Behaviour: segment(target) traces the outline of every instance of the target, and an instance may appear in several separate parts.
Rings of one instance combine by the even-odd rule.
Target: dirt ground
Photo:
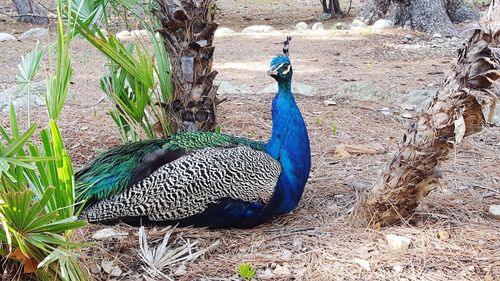
[[[278,44],[287,33],[293,36],[290,52],[294,68],[294,81],[313,86],[317,91],[317,96],[295,96],[307,124],[312,148],[312,173],[299,206],[293,213],[250,230],[217,230],[182,228],[176,230],[176,239],[199,240],[204,247],[219,239],[220,245],[194,262],[187,264],[186,273],[176,276],[175,280],[237,280],[236,268],[243,262],[249,262],[257,268],[257,277],[262,277],[265,271],[280,269],[284,275],[274,274],[272,280],[500,280],[500,222],[488,214],[488,205],[500,203],[500,131],[498,127],[487,127],[484,131],[465,140],[442,169],[441,187],[430,195],[420,207],[415,217],[401,225],[379,229],[353,228],[347,224],[348,213],[358,194],[371,188],[379,179],[383,169],[401,140],[407,120],[400,117],[397,100],[409,90],[439,88],[456,57],[457,49],[466,38],[433,40],[430,36],[399,29],[378,32],[371,30],[328,30],[321,32],[294,32],[292,27],[299,21],[313,22],[322,11],[318,0],[273,1],[269,0],[220,0],[219,25],[240,31],[243,27],[256,24],[271,24],[282,33],[254,35],[235,34],[216,38],[214,68],[219,71],[218,79],[240,85],[247,84],[256,94],[242,95],[227,95],[227,101],[221,104],[218,116],[222,132],[266,140],[271,130],[270,110],[272,94],[258,94],[273,81],[265,75],[270,59],[281,50]],[[103,71],[104,58],[83,40],[76,40],[73,46],[74,77],[71,87],[72,96],[59,123],[74,164],[80,168],[103,150],[121,142],[107,110],[110,106],[99,89],[99,80]],[[130,235],[126,238],[104,240],[80,253],[89,268],[105,260],[112,261],[124,271],[119,277],[111,277],[103,271],[91,276],[97,280],[145,280],[138,255],[137,228],[115,226]],[[16,67],[21,55],[26,53],[35,45],[35,41],[0,41],[0,90],[15,84]],[[362,101],[341,99],[334,94],[345,82],[366,81],[387,95],[387,102]],[[342,159],[334,157],[335,147],[344,144],[380,144],[387,152],[374,155],[355,155]],[[385,235],[393,233],[412,238],[410,248],[405,251],[392,251],[385,240]],[[0,32],[8,32],[18,36],[32,26],[0,21]],[[90,235],[102,226],[91,226],[76,233],[81,241],[91,241]],[[34,119],[40,124],[46,124],[45,112],[42,108],[35,110]],[[337,22],[350,22],[351,18],[338,18],[324,22],[327,29]],[[354,259],[367,260],[370,270],[362,268]],[[386,116],[379,111],[386,106],[397,114]],[[162,229],[150,230],[153,237],[162,238]],[[332,97],[338,104],[326,106],[323,101]],[[7,121],[7,114],[3,111],[0,115],[3,126]],[[351,15],[360,5],[360,1],[354,0]],[[414,39],[409,45],[404,39],[409,33]],[[448,238],[439,237],[438,232],[450,234]],[[341,1],[343,8],[347,9],[348,1]]]

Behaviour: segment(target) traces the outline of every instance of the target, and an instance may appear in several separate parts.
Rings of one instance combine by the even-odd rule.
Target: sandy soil
[[[397,29],[383,32],[357,31],[292,32],[292,27],[298,20],[312,22],[320,13],[319,1],[288,1],[284,6],[281,1],[221,0],[220,25],[239,30],[252,24],[271,24],[281,30],[281,34],[252,36],[239,34],[217,38],[214,68],[219,71],[218,79],[247,85],[256,93],[249,95],[228,95],[218,112],[222,132],[266,140],[271,130],[270,110],[272,95],[258,93],[273,81],[264,75],[269,61],[280,49],[279,43],[285,34],[293,34],[291,52],[294,68],[294,81],[314,86],[318,94],[314,97],[296,96],[297,101],[306,120],[311,140],[313,165],[312,174],[299,207],[291,214],[250,230],[213,230],[185,228],[176,230],[176,237],[199,239],[204,246],[220,240],[218,247],[187,266],[187,273],[175,278],[179,280],[222,280],[238,278],[234,270],[243,262],[250,262],[258,269],[257,274],[283,266],[291,271],[289,275],[274,275],[274,280],[500,280],[500,223],[487,213],[488,206],[500,202],[500,132],[497,127],[487,127],[482,133],[466,139],[442,169],[441,188],[426,199],[413,219],[401,225],[379,229],[365,229],[353,228],[346,224],[347,213],[359,194],[374,185],[402,137],[407,120],[400,118],[398,114],[387,116],[378,111],[384,106],[399,112],[398,98],[406,92],[417,89],[439,88],[455,58],[457,48],[464,39],[434,41],[426,35]],[[75,166],[82,166],[104,149],[120,142],[112,120],[107,113],[110,104],[104,100],[98,84],[106,60],[84,41],[76,40],[73,47],[74,76],[71,90],[73,94],[64,111],[60,125]],[[82,251],[81,255],[89,266],[106,259],[115,262],[125,272],[112,280],[140,280],[140,261],[137,255],[137,229],[124,226],[116,226],[129,234],[128,238],[99,241],[97,246]],[[0,42],[0,90],[14,84],[17,64],[21,56],[34,47],[35,41],[18,42]],[[368,81],[387,95],[387,102],[372,102],[336,99],[335,91],[348,81]],[[334,157],[335,148],[343,144],[381,144],[387,152],[375,155],[356,155],[343,159]],[[412,244],[407,251],[397,252],[389,248],[384,238],[389,232],[412,238]],[[0,31],[18,35],[32,26],[0,21]],[[92,226],[77,233],[82,240],[88,241],[89,233],[103,227]],[[45,112],[42,108],[35,111],[34,118],[40,124],[46,124]],[[405,34],[410,34],[422,45],[404,44]],[[355,261],[356,257],[368,261],[371,270],[362,269]],[[106,272],[92,275],[96,280],[110,280]],[[346,18],[325,21],[327,28],[340,21],[349,22]],[[323,100],[333,97],[338,103],[334,106],[324,105]],[[446,231],[451,236],[446,239],[438,238],[438,231]],[[7,113],[0,113],[2,125],[7,123]],[[161,238],[162,230],[156,230],[152,236]],[[396,265],[402,265],[402,271],[394,270]],[[354,8],[359,7],[359,1],[354,1]]]

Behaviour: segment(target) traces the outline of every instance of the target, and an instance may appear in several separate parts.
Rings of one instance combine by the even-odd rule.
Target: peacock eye
[[[280,71],[283,75],[287,75],[290,71],[291,69],[291,65],[289,64],[284,64],[284,65],[280,67]]]
[[[288,64],[283,64],[280,68],[280,70],[284,71],[288,69],[290,65]]]

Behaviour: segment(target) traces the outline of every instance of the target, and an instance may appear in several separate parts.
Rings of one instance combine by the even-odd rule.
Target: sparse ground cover
[[[292,31],[298,21],[314,22],[320,11],[320,5],[314,1],[288,1],[286,5],[277,1],[240,1],[220,0],[220,25],[239,31],[251,24],[270,24],[280,31],[253,35],[238,33],[216,37],[215,69],[219,71],[218,80],[244,90],[241,94],[225,93],[226,101],[220,105],[218,115],[222,132],[266,140],[271,130],[270,106],[272,94],[261,92],[274,82],[264,75],[270,58],[281,50],[279,44],[288,33],[293,36],[290,53],[294,64],[294,81],[308,86],[315,96],[297,95],[296,99],[306,120],[311,141],[313,166],[310,180],[298,209],[291,214],[250,230],[215,230],[183,228],[175,230],[174,239],[200,240],[202,247],[220,240],[220,245],[179,271],[180,264],[172,268],[176,280],[207,280],[237,279],[236,269],[244,262],[248,262],[257,269],[257,279],[296,280],[499,280],[500,273],[500,222],[488,213],[488,206],[500,202],[500,132],[498,127],[488,127],[481,133],[465,140],[441,170],[441,188],[428,197],[411,220],[400,225],[381,229],[362,229],[348,226],[348,212],[359,194],[374,185],[399,142],[409,117],[415,117],[416,113],[401,106],[401,100],[410,91],[439,89],[456,56],[456,51],[467,36],[451,39],[437,38],[400,29],[377,31],[369,28],[360,30],[331,30],[336,22],[350,22],[350,18],[334,19],[324,22],[326,31]],[[74,77],[71,87],[72,96],[63,113],[59,125],[74,163],[79,166],[86,164],[101,151],[121,141],[107,110],[112,105],[104,99],[98,83],[103,71],[104,58],[84,41],[77,38],[73,46]],[[142,271],[138,251],[138,229],[122,225],[113,228],[128,235],[100,241],[80,253],[97,280],[140,280]],[[34,40],[0,42],[0,90],[15,84],[16,67],[20,57],[35,46]],[[386,234],[396,234],[412,239],[408,249],[393,250],[386,240]],[[366,145],[377,150],[372,154],[341,154],[338,149],[344,145]],[[8,32],[18,36],[32,26],[9,22],[0,22],[0,32]],[[104,261],[111,261],[123,270],[119,276],[111,277],[103,270],[96,269]],[[75,233],[81,241],[92,241],[91,235],[105,226],[91,226]],[[34,118],[41,121],[46,115],[43,108],[35,108]],[[149,231],[149,237],[161,238],[165,233],[160,228]],[[348,96],[360,91],[367,100],[352,99]],[[4,126],[8,115],[3,111],[0,115]],[[353,1],[354,9],[360,6],[359,1]]]

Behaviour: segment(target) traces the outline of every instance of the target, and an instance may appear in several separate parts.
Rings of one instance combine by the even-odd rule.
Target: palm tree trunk
[[[212,62],[214,50],[212,44],[217,24],[213,22],[214,12],[212,0],[156,0],[160,8],[153,12],[159,20],[162,27],[159,31],[163,38],[171,60],[174,88],[174,96],[172,101],[166,109],[176,132],[185,131],[210,131],[215,129],[216,124],[217,86],[212,85],[217,72],[212,70]]]
[[[381,180],[371,191],[360,199],[354,208],[351,218],[352,222],[357,225],[384,225],[396,223],[411,216],[422,200],[426,196],[435,188],[438,181],[436,168],[447,159],[450,152],[465,137],[476,133],[482,130],[485,120],[483,113],[483,106],[490,103],[490,117],[494,107],[495,102],[500,93],[500,0],[493,0],[486,19],[459,53],[458,62],[451,75],[447,78],[445,86],[426,112],[421,115],[418,121],[410,125],[408,130],[404,136],[402,146],[387,167]]]

